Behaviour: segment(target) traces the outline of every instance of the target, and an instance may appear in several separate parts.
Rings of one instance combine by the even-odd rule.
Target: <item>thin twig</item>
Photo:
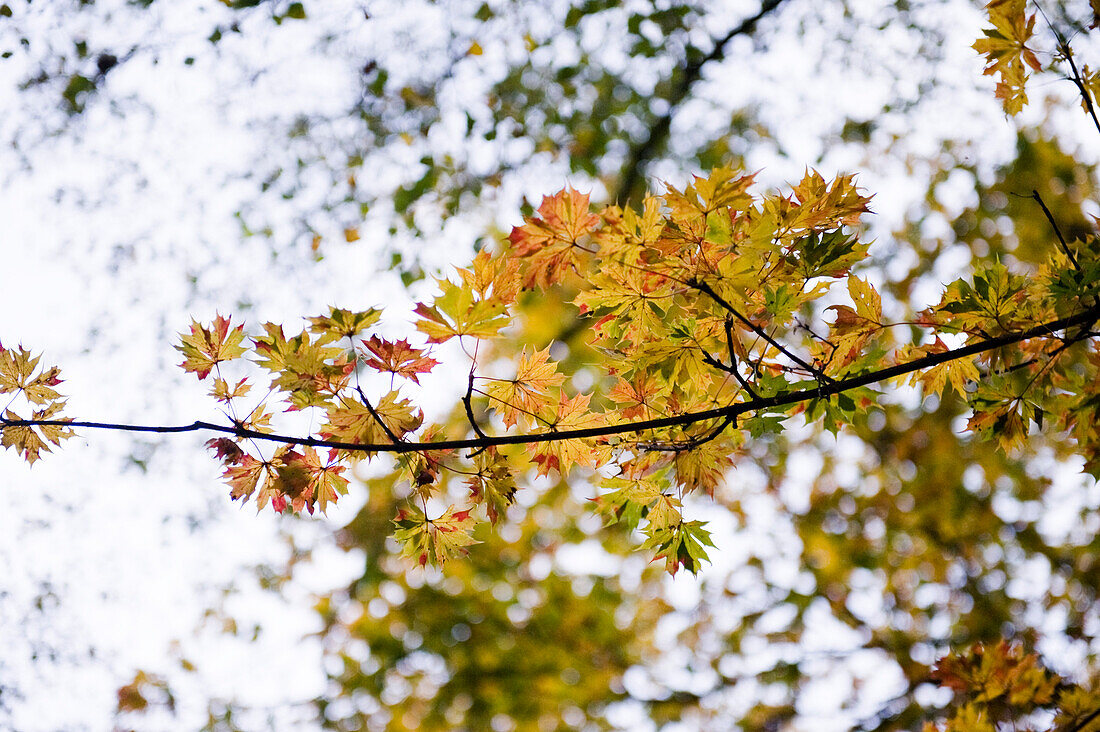
[[[468,380],[468,387],[466,392],[462,399],[467,418],[474,432],[481,438],[487,438],[487,436],[482,430],[475,419],[472,408],[472,396],[474,384],[474,369],[472,364]]]
[[[699,280],[689,280],[688,284],[698,290],[706,294],[724,309],[785,356],[799,366],[806,370],[817,380],[828,383],[834,383],[832,379],[819,370],[791,352],[745,316],[719,295],[706,282]]]
[[[733,332],[733,324],[731,315],[727,314],[724,323],[724,327],[728,353],[731,365],[731,372],[740,385],[753,399],[758,398],[758,396],[746,379],[741,375],[737,366]]]
[[[377,412],[358,384],[355,384],[354,388],[358,393],[364,405],[373,418],[378,422],[387,436],[396,444],[401,441],[385,422]]]
[[[1053,215],[1041,197],[1038,191],[1033,189],[1032,194],[1032,198],[1038,203],[1056,235],[1063,253],[1068,257],[1075,270],[1080,271],[1080,266],[1075,256],[1069,247]]]

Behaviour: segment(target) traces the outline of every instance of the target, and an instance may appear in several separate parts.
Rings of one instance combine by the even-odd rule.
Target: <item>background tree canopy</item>
[[[284,321],[335,303],[363,314],[380,304],[431,303],[446,265],[468,266],[475,251],[500,253],[505,231],[550,220],[536,202],[571,185],[598,203],[642,208],[645,193],[716,179],[710,169],[757,171],[752,194],[777,200],[812,167],[827,181],[855,171],[875,214],[806,230],[815,246],[857,233],[867,254],[845,262],[879,297],[878,319],[907,324],[898,342],[920,343],[925,309],[940,303],[970,335],[999,336],[943,284],[960,280],[996,291],[998,265],[1022,281],[1062,283],[1047,322],[1095,306],[1095,138],[1100,132],[1082,101],[1094,100],[1095,4],[938,1],[592,2],[85,2],[38,4],[18,0],[0,5],[0,47],[22,112],[0,124],[14,164],[7,183],[46,179],[27,200],[52,200],[71,217],[95,223],[115,198],[170,206],[124,228],[73,225],[86,278],[136,279],[132,307],[173,282],[145,319],[131,319],[116,340],[147,339],[161,361],[132,379],[140,384],[167,370],[165,346],[198,310],[187,359],[200,374],[215,308],[258,322]],[[781,424],[760,422],[707,496],[683,496],[683,516],[708,523],[709,564],[689,552],[674,580],[640,546],[653,502],[608,503],[592,475],[530,470],[488,505],[495,526],[470,529],[480,543],[442,569],[414,567],[404,555],[420,520],[403,513],[431,467],[409,460],[358,465],[343,503],[360,502],[322,523],[285,514],[280,521],[293,551],[258,571],[263,586],[292,599],[311,592],[325,654],[323,690],[306,696],[272,678],[273,704],[186,690],[211,669],[178,650],[162,663],[116,671],[119,725],[252,729],[283,720],[332,729],[779,729],[800,727],[886,729],[1027,727],[1085,730],[1095,723],[1097,483],[1086,410],[1075,431],[1046,401],[1081,393],[1085,409],[1098,366],[1091,322],[1063,335],[1065,354],[1037,348],[914,388],[893,389],[871,409],[831,410],[824,398]],[[570,395],[611,386],[601,369],[615,343],[592,343],[592,324],[571,303],[600,272],[512,304],[512,325],[481,360],[547,349]],[[175,159],[173,114],[191,120],[186,104],[207,105],[229,120],[230,142],[208,135],[200,174],[158,177],[149,162]],[[1027,391],[1033,407],[1011,440],[985,440],[973,431],[983,380]],[[465,366],[432,382],[428,416],[451,431],[468,429]],[[356,564],[353,582],[321,588],[304,577],[335,544]],[[791,304],[791,341],[810,354],[815,323],[840,324],[810,301]],[[193,382],[175,380],[163,424],[200,419]],[[225,226],[163,233],[193,202]],[[48,176],[60,149],[76,155],[91,170],[76,180]],[[19,719],[19,686],[2,678],[1,706]],[[381,322],[390,344],[412,333],[407,316]],[[69,368],[28,324],[17,337]],[[135,462],[156,466],[151,445],[120,448]],[[118,145],[129,134],[166,143],[168,151]],[[809,368],[807,389],[845,375]],[[1019,297],[1007,333],[1031,316]],[[924,343],[914,357],[963,344]],[[279,358],[292,353],[252,328]],[[858,340],[859,293],[847,335]],[[93,305],[93,314],[112,319],[115,305]],[[210,475],[190,488],[214,496]],[[1018,112],[1025,73],[1030,104]],[[229,612],[222,627],[242,632]],[[766,311],[783,309],[774,292]]]

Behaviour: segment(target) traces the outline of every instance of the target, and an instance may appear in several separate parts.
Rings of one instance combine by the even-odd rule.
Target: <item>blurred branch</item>
[[[702,69],[707,63],[724,60],[728,43],[736,37],[752,33],[760,21],[779,7],[786,0],[763,0],[760,10],[731,30],[721,39],[716,40],[711,51],[705,55],[697,58],[691,58],[694,48],[688,47],[686,62],[677,81],[667,99],[668,110],[651,124],[645,137],[632,146],[621,169],[618,188],[613,192],[612,201],[622,204],[639,198],[645,185],[643,169],[657,154],[669,137],[672,116],[678,107],[687,97],[696,81],[701,77]]]

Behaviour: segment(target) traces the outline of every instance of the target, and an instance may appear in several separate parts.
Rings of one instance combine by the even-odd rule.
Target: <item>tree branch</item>
[[[1081,312],[1015,333],[1009,333],[886,368],[833,381],[810,388],[793,390],[710,409],[667,417],[590,428],[427,442],[400,442],[385,444],[366,444],[266,433],[240,427],[197,421],[187,425],[155,426],[71,420],[13,420],[0,417],[0,427],[58,426],[63,427],[151,433],[175,433],[205,431],[288,444],[339,449],[354,452],[407,453],[428,450],[475,449],[505,445],[524,444],[604,437],[693,424],[716,419],[735,421],[742,415],[827,397],[955,360],[1036,338],[1054,336],[1055,332],[1081,326],[1088,328],[1100,319],[1100,303]]]

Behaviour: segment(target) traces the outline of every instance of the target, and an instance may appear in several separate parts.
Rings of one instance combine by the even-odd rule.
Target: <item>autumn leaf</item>
[[[478,542],[471,536],[474,520],[469,509],[458,511],[450,505],[437,519],[428,519],[420,509],[413,507],[401,509],[393,521],[396,526],[394,537],[402,546],[402,556],[415,559],[421,567],[432,561],[440,567],[453,557],[468,551],[464,548]]]
[[[1025,15],[1025,0],[992,0],[986,7],[992,28],[984,30],[985,38],[978,39],[972,47],[986,59],[985,75],[999,75],[996,96],[1002,100],[1006,114],[1017,114],[1027,102],[1025,87],[1027,73],[1025,65],[1037,71],[1042,67],[1034,53],[1026,44],[1033,34],[1036,18],[1034,14],[1028,19]]]
[[[13,448],[30,464],[36,462],[42,453],[52,452],[50,444],[59,446],[62,440],[73,436],[71,429],[64,426],[54,425],[14,425],[4,424],[0,430],[0,447]],[[65,403],[61,401],[56,401],[41,410],[35,410],[30,417],[31,421],[43,420],[47,421],[61,419],[59,412]],[[10,409],[5,411],[4,421],[22,421],[21,417]]]
[[[175,347],[184,355],[185,359],[181,366],[185,371],[193,373],[201,380],[205,379],[212,369],[219,363],[239,357],[246,351],[241,345],[244,337],[243,325],[239,325],[235,328],[230,329],[230,320],[218,314],[209,329],[193,319],[189,334],[180,334],[181,343]]]
[[[721,484],[726,472],[733,464],[732,455],[735,447],[729,438],[721,436],[693,447],[676,453],[673,463],[675,468],[676,482],[687,491],[702,489],[708,496],[712,496],[715,489]]]
[[[439,362],[424,355],[424,351],[413,347],[405,340],[390,342],[373,336],[368,340],[362,342],[371,355],[363,360],[364,365],[384,373],[390,373],[406,377],[419,385],[418,374],[430,372]]]
[[[382,311],[374,308],[359,312],[331,307],[328,316],[318,316],[307,318],[311,324],[310,332],[325,336],[332,340],[354,337],[379,321]]]
[[[472,336],[478,338],[491,338],[509,323],[504,302],[495,299],[479,300],[469,288],[444,280],[438,280],[443,293],[433,301],[432,305],[418,304],[415,311],[419,318],[415,328],[428,336],[429,343],[441,343],[457,336]]]
[[[359,401],[343,400],[341,404],[327,408],[328,422],[319,433],[326,438],[348,443],[380,445],[392,442],[379,420],[398,438],[420,426],[424,416],[409,400],[400,398],[397,392],[389,392],[371,409]]]
[[[230,487],[230,496],[232,500],[241,499],[245,503],[255,491],[259,480],[267,472],[267,464],[248,454],[243,454],[235,457],[234,463],[227,464],[223,473],[223,478]]]
[[[603,486],[612,490],[594,498],[599,513],[607,519],[607,524],[622,522],[630,529],[635,529],[647,514],[649,509],[662,494],[662,486],[654,475],[642,477],[617,477],[603,481]]]
[[[236,385],[231,386],[222,378],[216,376],[214,384],[211,390],[211,395],[218,401],[228,403],[234,399],[246,396],[252,387],[247,383],[247,378],[242,378]]]
[[[829,341],[835,352],[830,364],[834,370],[838,371],[848,366],[858,359],[871,336],[881,330],[882,325],[881,298],[870,283],[855,276],[848,276],[848,289],[855,307],[837,305],[827,308],[836,312],[836,319],[832,325]]]
[[[342,390],[354,369],[354,362],[348,359],[345,350],[327,344],[332,342],[331,335],[322,334],[317,338],[312,338],[304,331],[289,339],[285,337],[281,326],[266,322],[263,327],[265,331],[264,335],[254,338],[256,362],[273,374],[272,385],[287,393],[294,407],[300,409],[312,406],[326,407],[331,403],[331,398]]]
[[[965,397],[967,384],[978,380],[981,375],[975,363],[975,357],[968,357],[954,359],[925,369],[921,371],[916,371],[899,378],[899,382],[913,385],[922,384],[926,394],[940,395],[948,382],[958,395]],[[898,363],[905,363],[923,357],[949,351],[945,343],[937,336],[933,343],[923,346],[910,346],[900,349],[895,359]]]
[[[470,489],[472,499],[484,505],[491,523],[496,525],[514,500],[517,487],[509,460],[495,449],[491,448],[478,453],[474,460],[476,473],[467,477],[466,482]]]
[[[549,346],[544,349],[528,354],[526,347],[521,351],[514,379],[492,380],[486,389],[491,405],[501,416],[506,426],[510,427],[515,426],[521,419],[530,424],[549,398],[552,390],[564,384],[565,376],[557,371],[557,364],[549,360]]]
[[[349,481],[342,475],[348,467],[338,463],[335,451],[330,451],[328,461],[323,463],[315,449],[308,447],[303,448],[299,461],[309,476],[307,490],[291,504],[295,511],[300,511],[303,504],[311,515],[315,508],[325,515],[328,505],[335,503],[339,497],[347,493]]]
[[[523,226],[514,227],[509,237],[513,256],[523,259],[523,285],[529,288],[537,285],[545,289],[578,269],[579,264],[589,252],[578,243],[583,237],[593,231],[599,222],[599,216],[589,212],[589,195],[580,193],[569,187],[556,194],[544,197],[536,216],[526,219]]]
[[[603,452],[591,439],[581,439],[574,438],[535,443],[530,446],[533,461],[538,467],[539,475],[547,475],[552,468],[564,476],[575,466],[591,467],[599,463]],[[599,427],[606,423],[603,415],[589,410],[591,395],[581,394],[571,398],[562,395],[551,417],[546,412],[544,418],[553,431],[564,431]]]
[[[21,392],[31,403],[41,405],[60,398],[60,393],[53,388],[61,383],[59,367],[44,368],[36,377],[35,372],[38,368],[42,356],[35,356],[21,346],[16,349],[6,349],[0,344],[0,393]]]

